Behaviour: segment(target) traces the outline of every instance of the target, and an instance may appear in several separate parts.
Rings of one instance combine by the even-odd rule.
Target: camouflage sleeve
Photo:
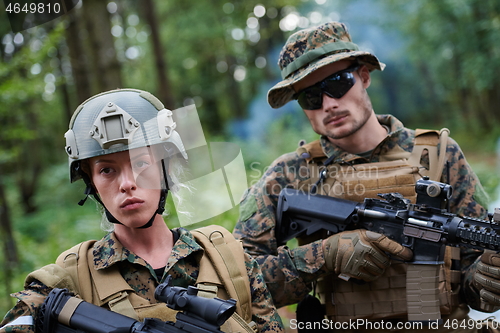
[[[270,293],[266,286],[261,270],[257,262],[247,254],[245,253],[246,268],[250,279],[250,285],[252,300],[252,320],[257,324],[259,332],[284,332],[284,326],[274,304]]]
[[[34,332],[34,324],[36,320],[37,310],[44,301],[51,289],[38,281],[34,281],[30,285],[28,289],[10,295],[18,299],[16,304],[5,316],[0,324],[0,333],[21,332],[26,333],[30,333]]]
[[[454,140],[449,138],[447,148],[447,162],[443,174],[442,181],[453,186],[453,194],[450,203],[450,211],[455,214],[459,215],[484,219],[487,217],[487,209],[488,197],[477,176],[467,162],[465,157],[459,146]],[[461,249],[461,256],[462,280],[462,297],[468,305],[479,311],[480,300],[478,291],[474,288],[472,282],[474,274],[476,270],[476,265],[482,252],[471,249]]]
[[[450,201],[450,211],[456,215],[481,218],[486,218],[487,214],[487,209],[488,197],[477,176],[467,162],[465,157],[459,146],[454,140],[449,138],[447,148],[447,162],[443,171],[442,182],[452,185],[453,189],[452,199]]]
[[[311,290],[311,283],[326,272],[322,249],[321,240],[292,249],[285,246],[277,246],[274,230],[277,199],[281,190],[286,187],[298,187],[300,165],[297,156],[293,153],[282,156],[275,161],[260,180],[245,193],[240,204],[240,216],[234,230],[235,237],[241,239],[246,252],[253,256],[261,266],[265,281],[277,308],[287,305],[296,303],[303,299]]]

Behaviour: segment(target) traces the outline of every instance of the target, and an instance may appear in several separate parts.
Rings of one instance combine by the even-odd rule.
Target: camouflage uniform
[[[272,294],[275,305],[279,307],[300,302],[311,290],[311,283],[328,273],[325,266],[321,239],[293,249],[283,246],[278,247],[274,233],[276,206],[279,193],[284,187],[297,188],[298,184],[311,177],[306,161],[294,152],[283,155],[274,161],[260,180],[247,190],[242,199],[240,209],[240,218],[234,230],[234,235],[242,240],[245,250],[257,259],[262,269],[266,283]],[[450,206],[451,212],[461,215],[484,218],[487,212],[484,207],[485,193],[477,177],[468,164],[457,143],[450,138],[446,150],[448,165],[440,181],[453,185],[454,191]],[[321,146],[325,155],[338,163],[345,159],[354,164],[377,162],[389,151],[396,146],[411,152],[414,145],[415,131],[405,128],[401,122],[391,115],[378,115],[378,121],[389,129],[387,137],[370,154],[354,155],[342,150],[334,145],[325,137],[321,137]],[[478,255],[477,251],[467,251],[462,254],[462,267],[465,268],[471,264]]]
[[[105,269],[113,265],[119,265],[120,273],[136,294],[146,299],[152,303],[156,303],[154,293],[156,286],[160,283],[170,274],[173,279],[173,285],[181,287],[187,287],[196,283],[199,272],[199,265],[198,261],[203,249],[195,240],[190,232],[182,228],[173,229],[179,234],[179,238],[174,245],[161,279],[157,277],[152,267],[142,259],[124,247],[111,232],[94,245],[94,257],[95,269]],[[279,332],[283,330],[282,322],[272,303],[270,294],[265,285],[262,274],[255,260],[246,255],[246,267],[250,281],[253,314],[251,319],[256,322],[260,332]],[[38,282],[33,282],[26,290],[13,294],[19,300],[15,307],[9,311],[0,325],[0,327],[21,316],[36,316],[36,311],[50,291],[48,287]],[[26,326],[8,326],[1,328],[0,332],[33,332],[33,326]]]
[[[379,123],[387,128],[389,134],[372,151],[356,155],[343,150],[331,143],[327,137],[321,137],[319,145],[313,144],[312,162],[308,164],[308,149],[302,147],[296,152],[283,155],[273,162],[262,178],[244,194],[240,208],[240,219],[234,231],[236,237],[241,238],[246,251],[255,257],[261,266],[266,281],[277,307],[301,301],[311,291],[312,283],[319,280],[318,287],[328,318],[339,321],[358,318],[406,320],[406,304],[399,306],[402,299],[406,297],[406,284],[400,280],[406,277],[406,265],[394,263],[375,281],[357,286],[352,281],[343,283],[326,269],[322,240],[308,240],[300,244],[306,244],[293,249],[283,246],[278,247],[274,233],[276,206],[279,193],[285,187],[297,188],[315,184],[318,177],[316,159],[322,162],[331,161],[330,167],[338,167],[339,173],[357,165],[360,172],[353,171],[352,182],[342,183],[342,175],[338,175],[339,193],[325,189],[329,180],[335,184],[337,175],[325,179],[318,188],[329,195],[361,200],[360,195],[348,195],[349,186],[361,180],[378,184],[378,178],[359,179],[359,174],[373,163],[382,165],[395,162],[403,178],[409,179],[405,173],[409,169],[417,167],[419,163],[439,179],[439,167],[434,171],[434,156],[422,151],[422,159],[411,154],[418,138],[415,131],[407,129],[396,119],[390,116],[378,116]],[[326,95],[340,100],[353,84],[340,75],[327,77],[332,71],[328,65],[341,61],[365,67],[369,71],[382,70],[386,67],[373,53],[363,51],[353,42],[345,24],[338,22],[329,22],[293,33],[282,48],[278,63],[283,78],[268,91],[267,99],[271,107],[278,108],[295,99],[308,112],[321,112],[336,113],[335,105],[322,106]],[[484,218],[486,214],[484,191],[456,142],[447,138],[445,165],[440,181],[453,185],[454,192],[450,207],[451,211],[458,214]],[[458,291],[463,296],[464,292],[473,299],[471,305],[475,306],[478,302],[478,293],[462,281],[460,271],[451,270],[451,261],[457,258],[454,250],[446,272],[438,279],[446,286],[453,284],[453,294],[445,292],[442,306],[449,315],[459,314],[462,318],[466,317],[467,307],[459,306]],[[472,267],[466,274],[475,273],[475,268],[470,265],[478,257],[479,251],[463,251],[461,258],[462,268]],[[396,182],[394,187],[388,186],[383,190],[402,189]],[[412,191],[415,178],[406,184]],[[379,187],[368,188],[376,196]],[[417,168],[410,177],[420,177]],[[378,306],[387,301],[391,306]],[[382,295],[391,294],[386,301]],[[388,176],[381,181],[391,182]],[[317,73],[326,68],[325,74]],[[334,298],[341,293],[341,298]],[[397,272],[394,276],[390,271]]]

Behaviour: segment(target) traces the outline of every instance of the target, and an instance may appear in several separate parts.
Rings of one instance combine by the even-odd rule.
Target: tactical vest
[[[67,288],[83,300],[135,319],[141,321],[147,318],[155,318],[165,321],[175,322],[176,311],[167,307],[165,303],[152,303],[136,294],[121,275],[116,266],[112,266],[103,270],[93,270],[93,257],[92,252],[95,241],[86,241],[75,246],[61,254],[57,259],[55,264],[51,264],[29,274],[26,279],[25,286],[35,279],[52,288]],[[204,253],[199,262],[200,268],[196,286],[199,290],[198,295],[209,298],[218,297],[222,299],[234,298],[237,302],[236,311],[220,329],[225,332],[257,332],[257,326],[252,320],[252,312],[250,288],[250,284],[245,264],[244,252],[240,242],[235,239],[230,232],[220,226],[212,225],[190,231],[196,240],[204,249]]]
[[[318,140],[299,147],[296,153],[305,158],[311,178],[299,183],[299,189],[314,191],[319,194],[360,202],[367,198],[377,198],[379,193],[398,192],[415,203],[416,199],[415,182],[423,176],[429,176],[431,180],[440,180],[445,161],[447,141],[449,132],[446,128],[440,131],[416,130],[414,150],[410,153],[397,146],[380,157],[380,161],[375,163],[351,164],[352,160],[339,164],[324,165],[327,159]],[[346,321],[360,318],[369,319],[394,318],[405,318],[407,314],[407,291],[406,286],[407,264],[394,262],[376,281],[359,284],[345,281],[333,275],[328,276],[318,281],[317,290],[325,307],[328,318],[335,321]],[[461,271],[452,269],[452,263],[460,261],[460,252],[458,248],[446,247],[445,262],[439,269],[439,298],[441,314],[449,314],[459,304],[458,295]],[[305,244],[320,238],[327,238],[328,234],[322,233],[306,239],[299,239],[299,244]],[[426,150],[428,154],[429,166],[422,165],[422,155]],[[439,153],[438,145],[441,141]]]

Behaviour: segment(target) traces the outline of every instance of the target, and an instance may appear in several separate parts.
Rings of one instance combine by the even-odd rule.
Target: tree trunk
[[[27,154],[21,154],[22,157],[19,163],[21,170],[18,171],[18,186],[20,195],[21,205],[25,214],[30,214],[35,212],[38,210],[38,206],[34,203],[34,199],[37,189],[38,182],[42,169],[40,161],[35,151],[39,151],[40,148],[36,148],[36,140],[28,142],[26,146],[31,144],[31,148],[24,148]],[[32,156],[25,156],[30,154]]]
[[[76,108],[76,105],[72,105],[71,96],[70,98],[69,88],[66,79],[64,79],[61,84],[58,85],[58,91],[60,92],[62,100],[62,104],[64,108],[64,112],[62,113],[65,115],[64,124],[63,122],[64,127],[62,128],[66,128],[69,123],[71,117],[73,112]],[[63,61],[60,52],[58,49],[58,57],[60,65],[59,68],[62,74],[63,72],[64,74],[63,65],[62,67]]]
[[[82,32],[82,24],[81,9],[74,9],[67,14],[69,23],[65,32],[67,37],[65,39],[68,47],[70,60],[74,82],[76,99],[76,105],[78,105],[91,96],[91,89],[89,77],[89,71],[87,58],[84,51],[83,39],[85,36]]]
[[[16,244],[12,230],[12,223],[10,215],[10,209],[6,197],[4,185],[0,178],[0,231],[2,245],[4,256],[3,268],[2,268],[4,279],[3,285],[5,293],[5,298],[9,299],[9,294],[12,290],[12,284],[13,272],[19,265],[19,261]]]
[[[88,35],[88,53],[90,54],[92,78],[95,88],[91,95],[113,89],[122,88],[121,66],[116,56],[116,52],[114,44],[114,38],[111,33],[111,26],[109,14],[106,7],[108,2],[99,0],[85,0],[82,6],[85,25]]]
[[[168,109],[175,109],[175,104],[169,80],[168,79],[168,68],[165,54],[161,42],[160,33],[157,20],[155,13],[154,3],[153,0],[143,0],[139,5],[145,20],[151,28],[151,37],[153,52],[157,73],[158,91],[156,93],[158,97]]]
[[[43,136],[39,121],[37,101],[31,98],[29,98],[20,103],[20,109],[25,110],[22,114],[22,121],[27,131],[33,134],[34,138],[23,140],[16,145],[20,148],[14,162],[13,167],[17,186],[19,190],[21,205],[24,214],[28,214],[36,212],[38,208],[34,200],[37,189],[39,179],[43,168],[42,163],[47,159],[42,152],[42,140]],[[19,76],[27,78],[26,73],[23,69]]]

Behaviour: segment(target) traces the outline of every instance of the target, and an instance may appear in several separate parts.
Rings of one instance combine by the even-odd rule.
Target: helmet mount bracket
[[[89,133],[91,137],[95,139],[100,144],[103,149],[107,149],[118,144],[126,145],[131,142],[134,134],[140,126],[140,123],[117,105],[111,102],[109,102],[100,112]]]

